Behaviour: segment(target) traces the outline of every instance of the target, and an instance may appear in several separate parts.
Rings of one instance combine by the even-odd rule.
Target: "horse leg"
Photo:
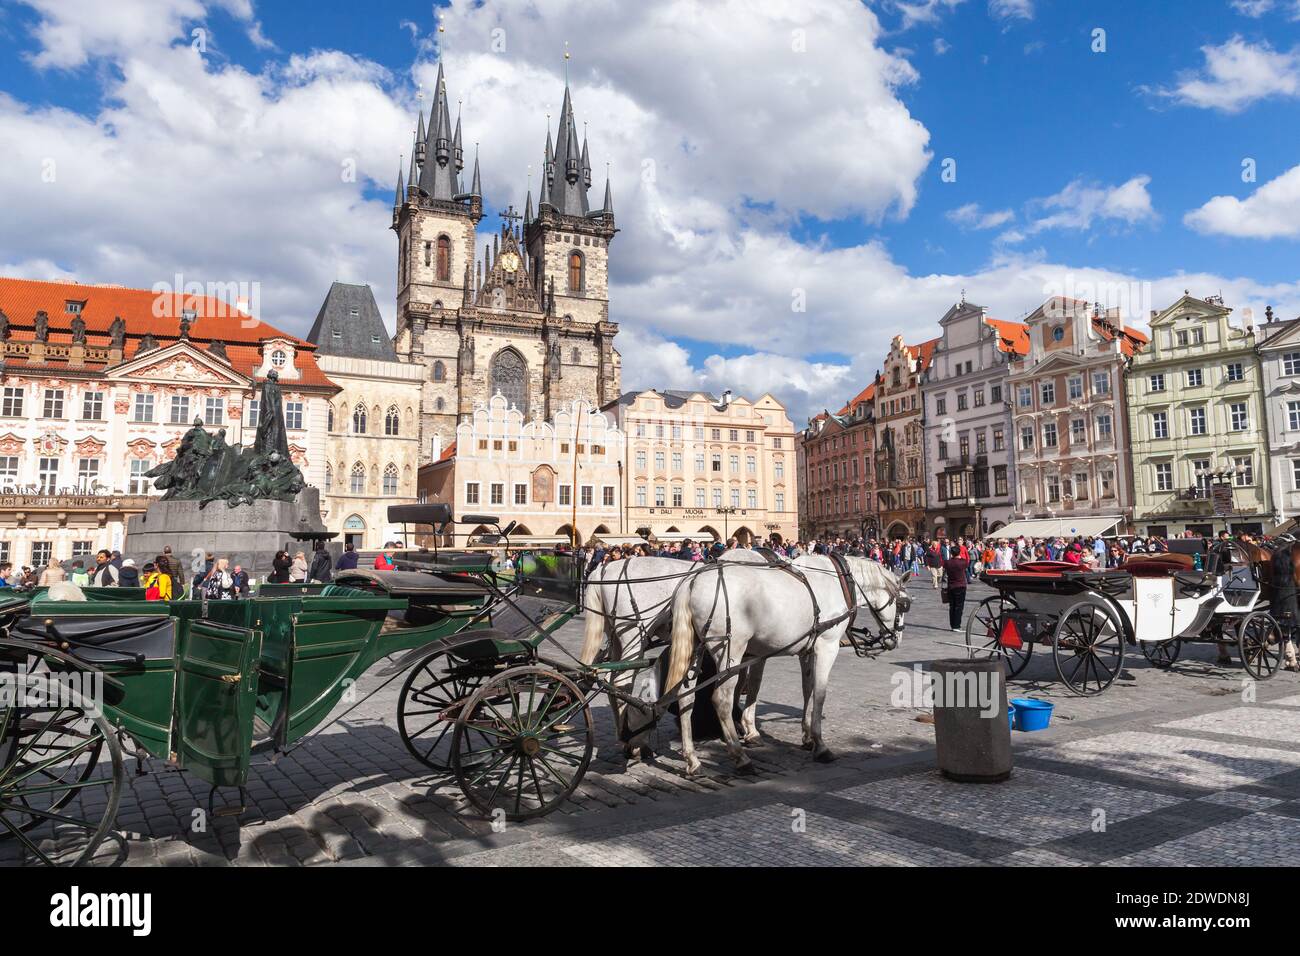
[[[682,756],[686,764],[686,771],[689,776],[694,776],[699,772],[701,764],[694,747],[692,729],[691,725],[696,696],[693,692],[696,677],[689,671],[681,682],[678,688],[682,696],[678,697],[678,718],[681,731]]]
[[[804,703],[802,723],[803,740],[802,749],[812,749],[813,745],[811,701],[813,688],[812,655],[809,650],[799,654],[799,663],[801,674],[803,698]]]
[[[742,725],[743,743],[748,746],[754,746],[762,741],[756,727],[756,711],[759,690],[762,680],[765,661],[760,659],[749,666],[743,674],[742,684],[745,695],[745,706],[742,712]]]
[[[812,666],[813,684],[812,695],[812,726],[813,756],[816,761],[825,763],[837,759],[832,751],[825,746],[822,730],[823,708],[827,690],[830,672],[839,649],[839,638],[818,640],[814,647]]]

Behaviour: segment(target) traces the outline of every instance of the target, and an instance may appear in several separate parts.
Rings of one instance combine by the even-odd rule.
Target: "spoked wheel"
[[[1180,655],[1181,643],[1180,639],[1172,639],[1158,642],[1138,640],[1138,644],[1147,660],[1153,667],[1160,669],[1168,669],[1174,664]]]
[[[1267,612],[1260,611],[1247,615],[1238,628],[1238,643],[1243,666],[1249,675],[1256,680],[1267,680],[1274,676],[1281,667],[1284,654],[1284,639],[1280,626]]]
[[[1112,612],[1098,604],[1084,601],[1071,606],[1059,619],[1053,642],[1054,663],[1061,680],[1075,693],[1085,697],[1099,694],[1111,685],[1120,672],[1124,654],[1124,628]]]
[[[572,794],[586,771],[594,749],[594,728],[588,698],[570,679],[544,666],[530,665],[503,672],[485,683],[462,709],[452,738],[452,765],[461,789],[474,807],[487,818],[501,816],[516,821],[541,816],[553,811]]]
[[[75,691],[62,685],[56,693],[34,674],[10,674],[16,690],[0,703],[0,858],[6,862],[30,861],[45,865],[77,865],[91,858],[114,822],[124,783],[122,752],[113,728],[101,714],[93,716],[90,704]],[[99,767],[101,757],[106,754],[108,767]]]
[[[1004,611],[1019,607],[1012,596],[994,595],[983,600],[967,621],[966,630],[966,645],[984,658],[1001,657],[1005,663],[1007,679],[1013,678],[1025,669],[1032,655],[1033,643],[1023,641],[1019,648],[1003,646],[1000,636]]]
[[[452,771],[451,744],[455,722],[465,702],[482,684],[486,675],[445,651],[438,651],[425,658],[415,666],[404,682],[399,699],[397,716],[401,739],[412,756],[426,766],[438,772],[446,773]]]

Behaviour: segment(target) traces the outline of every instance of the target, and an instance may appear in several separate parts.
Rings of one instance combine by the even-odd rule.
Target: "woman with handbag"
[[[943,565],[945,580],[944,589],[941,593],[941,599],[948,605],[951,631],[962,632],[963,612],[967,586],[967,575],[969,567],[969,559],[961,556],[965,549],[961,551],[954,550]]]

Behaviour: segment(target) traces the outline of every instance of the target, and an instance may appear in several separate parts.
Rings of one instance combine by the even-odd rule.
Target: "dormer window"
[[[287,354],[282,350],[276,349],[271,356],[271,365],[278,370],[284,367],[287,363]]]
[[[65,313],[71,315],[78,315],[82,312],[85,302],[69,300],[65,302]]]
[[[359,308],[351,308],[349,311],[350,317],[355,318],[359,317]]]
[[[342,337],[342,332],[338,329],[333,329],[332,332],[332,338],[335,340],[340,340]]]
[[[1063,340],[1065,333],[1063,326],[1058,326],[1052,329],[1052,337],[1054,341],[1059,342]]]

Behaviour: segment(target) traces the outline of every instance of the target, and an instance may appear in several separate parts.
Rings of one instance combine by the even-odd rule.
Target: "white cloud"
[[[1187,105],[1230,113],[1239,112],[1258,100],[1276,96],[1295,97],[1300,91],[1300,53],[1274,51],[1267,43],[1251,44],[1239,36],[1234,36],[1219,46],[1208,45],[1201,48],[1206,62],[1200,72],[1188,72],[1180,75],[1175,86],[1154,90],[1157,94]]]
[[[917,24],[930,24],[937,23],[943,15],[960,5],[965,0],[916,0],[916,2],[905,2],[899,0],[891,5],[900,12],[903,18],[901,28],[905,30]]]
[[[1095,222],[1110,220],[1132,225],[1157,219],[1147,187],[1152,179],[1147,175],[1138,175],[1117,186],[1101,186],[1076,179],[1055,195],[1034,201],[1031,206],[1050,213],[1029,223],[1026,231],[1031,234],[1048,229],[1090,229]]]
[[[952,222],[964,228],[979,230],[991,229],[1005,224],[1015,218],[1014,212],[1009,209],[984,212],[977,203],[969,203],[949,211],[944,215]]]
[[[1245,199],[1224,195],[1214,197],[1197,209],[1188,212],[1183,219],[1186,225],[1202,233],[1260,239],[1300,237],[1300,166],[1296,166],[1260,187]]]
[[[989,0],[989,10],[991,15],[996,18],[1003,19],[1019,19],[1032,20],[1034,16],[1034,0]]]
[[[1251,18],[1260,18],[1274,7],[1274,0],[1231,0],[1230,5],[1232,9],[1238,13]]]
[[[935,37],[933,41],[933,49],[936,55],[944,55],[951,49],[951,45],[943,37]]]

